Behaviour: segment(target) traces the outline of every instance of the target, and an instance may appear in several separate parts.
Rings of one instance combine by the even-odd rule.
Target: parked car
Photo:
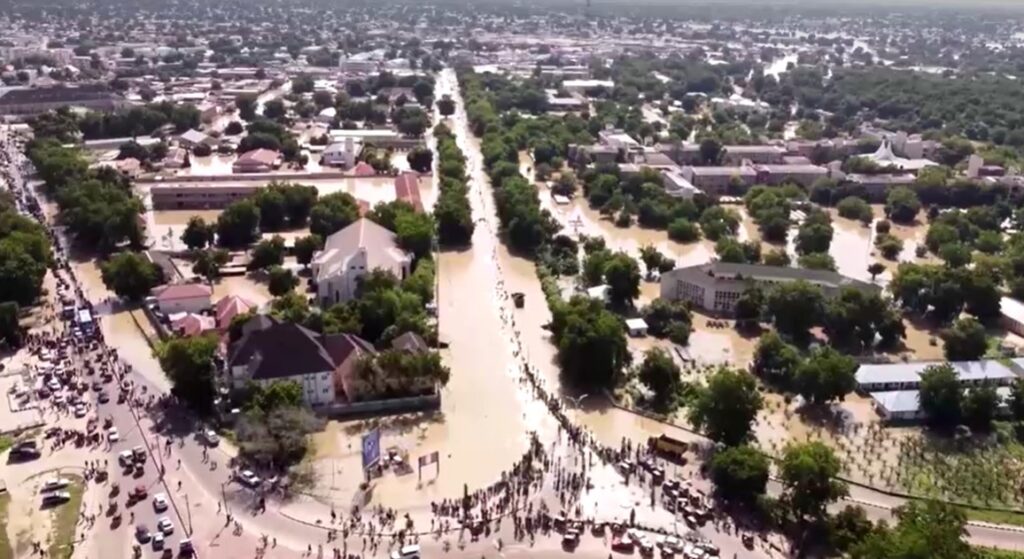
[[[255,473],[250,470],[241,470],[236,476],[239,481],[245,485],[252,487],[257,487],[261,481],[259,477]]]
[[[402,548],[391,553],[391,559],[419,559],[420,555],[420,545],[407,545],[402,547]]]
[[[119,441],[120,437],[118,429],[116,427],[112,427],[108,429],[107,434],[108,440],[113,443]]]
[[[143,524],[138,524],[136,527],[135,536],[137,540],[141,543],[147,543],[152,537],[147,527]]]
[[[133,464],[134,456],[131,450],[124,450],[118,454],[118,463],[123,467],[129,467]]]
[[[219,445],[219,437],[216,432],[211,429],[208,429],[203,432],[203,437],[208,445],[212,447]]]
[[[171,521],[168,517],[164,516],[159,519],[157,525],[158,530],[162,533],[166,535],[173,533],[174,529],[173,523]]]
[[[157,493],[153,498],[153,508],[158,512],[162,512],[168,509],[168,503],[166,495],[163,493]]]
[[[62,504],[70,500],[71,497],[69,492],[63,491],[55,491],[43,495],[42,500],[42,504],[46,506]]]
[[[47,479],[43,484],[40,490],[43,493],[63,489],[69,486],[71,482],[66,478],[55,478]]]

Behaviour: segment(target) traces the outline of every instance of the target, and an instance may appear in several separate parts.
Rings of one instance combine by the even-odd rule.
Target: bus
[[[689,449],[689,444],[663,434],[659,436],[651,438],[649,443],[656,453],[678,462],[686,463],[685,454]]]

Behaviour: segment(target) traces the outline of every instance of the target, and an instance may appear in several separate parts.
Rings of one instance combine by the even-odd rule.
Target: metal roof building
[[[930,366],[945,364],[941,361],[886,364],[869,364],[861,365],[856,374],[857,381],[861,390],[869,392],[900,390],[913,390],[919,386],[921,373]],[[989,382],[1001,385],[1009,384],[1013,379],[1024,375],[1024,359],[1019,358],[1004,361],[992,360],[953,362],[949,363],[957,373],[962,384],[967,385]]]

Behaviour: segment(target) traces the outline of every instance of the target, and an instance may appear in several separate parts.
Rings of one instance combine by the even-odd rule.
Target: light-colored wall
[[[165,314],[170,314],[182,312],[198,313],[211,307],[210,297],[206,296],[201,297],[183,298],[167,301],[159,301],[159,309]]]

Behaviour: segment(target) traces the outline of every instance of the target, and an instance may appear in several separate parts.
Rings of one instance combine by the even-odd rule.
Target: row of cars
[[[44,508],[59,505],[69,501],[71,498],[70,492],[65,490],[71,485],[72,481],[66,478],[57,477],[45,480],[40,488],[41,499],[41,503]]]

